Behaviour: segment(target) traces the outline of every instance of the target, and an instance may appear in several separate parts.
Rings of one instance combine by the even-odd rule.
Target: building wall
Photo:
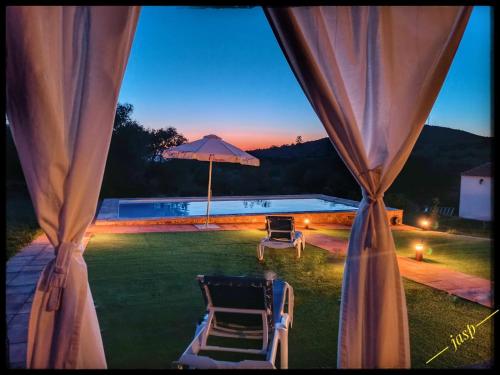
[[[491,177],[461,176],[460,200],[459,211],[459,216],[465,218],[480,220],[491,221],[492,217],[492,201],[491,197],[492,193]],[[482,178],[482,183],[479,182]]]

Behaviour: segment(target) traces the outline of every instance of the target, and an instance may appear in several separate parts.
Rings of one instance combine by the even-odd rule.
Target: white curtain
[[[395,248],[384,205],[383,196],[403,167],[419,135],[442,85],[462,36],[470,15],[471,7],[404,6],[342,7],[318,7],[265,8],[266,15],[295,75],[326,130],[335,148],[361,187],[363,197],[351,231],[343,279],[338,344],[337,363],[339,368],[410,368],[409,332],[405,296],[395,253]]]
[[[27,354],[27,368],[107,368],[99,326],[88,282],[81,241],[87,227],[92,221],[95,212],[111,136],[117,100],[139,15],[139,7],[81,6],[9,6],[6,12],[6,45],[7,113],[15,143],[39,224],[56,250],[57,257],[43,271],[37,286],[30,315]]]

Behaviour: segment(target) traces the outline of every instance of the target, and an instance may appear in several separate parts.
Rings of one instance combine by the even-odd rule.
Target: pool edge
[[[100,226],[107,225],[146,225],[169,224],[201,224],[205,222],[205,216],[149,218],[118,219],[118,208],[120,201],[157,201],[160,199],[173,202],[184,201],[202,201],[206,199],[205,197],[161,197],[159,198],[108,198],[103,200],[99,211],[94,220],[94,225]],[[284,215],[293,216],[297,222],[301,222],[307,218],[313,223],[323,224],[324,223],[330,223],[348,225],[352,225],[356,212],[354,211],[337,211],[335,212],[293,212],[265,214],[234,214],[216,215],[210,216],[210,222],[220,224],[264,223],[266,215]],[[352,200],[330,196],[322,194],[302,194],[300,195],[274,195],[252,196],[221,196],[213,197],[214,201],[222,200],[263,199],[319,199],[346,204],[358,207],[360,202]],[[391,224],[393,219],[397,217],[399,223],[402,223],[403,215],[403,210],[387,207],[386,206],[388,219]]]

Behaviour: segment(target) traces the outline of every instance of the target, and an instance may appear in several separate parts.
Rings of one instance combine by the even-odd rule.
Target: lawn
[[[493,262],[492,255],[492,241],[488,238],[470,237],[432,231],[423,231],[393,231],[393,235],[396,243],[397,254],[401,256],[415,257],[415,251],[414,246],[416,242],[423,241],[425,246],[424,261],[469,274],[493,280],[492,267]],[[350,230],[319,229],[317,232],[344,239],[349,239]]]
[[[481,237],[492,238],[492,222],[462,218],[457,216],[444,216],[438,215],[437,222],[433,222],[434,230],[451,234],[460,234]],[[419,226],[419,221],[424,217],[422,213],[408,210],[404,214],[404,223],[413,226]]]
[[[203,300],[198,286],[194,279],[197,274],[223,273],[228,275],[261,274],[266,270],[272,270],[295,287],[295,320],[289,335],[289,368],[316,368],[336,366],[337,338],[341,283],[344,259],[312,246],[307,246],[303,257],[297,261],[291,252],[270,249],[266,251],[265,263],[259,264],[255,256],[256,243],[265,233],[259,230],[219,232],[123,234],[98,234],[92,238],[85,253],[89,274],[89,281],[97,308],[109,368],[169,368],[172,361],[177,359],[192,339],[197,321],[203,313]],[[449,350],[426,366],[426,361],[449,344],[450,334],[459,334],[468,323],[477,323],[490,314],[492,310],[473,303],[449,296],[445,293],[405,280],[410,326],[412,367],[457,367],[489,360],[492,355],[492,324],[490,320],[479,327],[474,340],[467,342],[455,352]]]
[[[31,201],[27,193],[19,193],[9,192],[7,196],[6,205],[6,258],[7,260],[19,250],[30,243],[36,236],[42,233],[41,229],[39,227],[36,219]]]

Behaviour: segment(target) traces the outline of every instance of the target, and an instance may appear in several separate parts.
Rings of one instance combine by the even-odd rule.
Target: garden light
[[[417,261],[421,261],[423,260],[423,256],[424,244],[421,242],[420,242],[415,245],[416,254],[415,252],[415,258]]]
[[[424,229],[428,229],[430,225],[430,221],[427,219],[421,219],[419,223],[422,228]]]
[[[309,229],[310,220],[307,218],[305,219],[304,220],[305,228],[308,229]]]

